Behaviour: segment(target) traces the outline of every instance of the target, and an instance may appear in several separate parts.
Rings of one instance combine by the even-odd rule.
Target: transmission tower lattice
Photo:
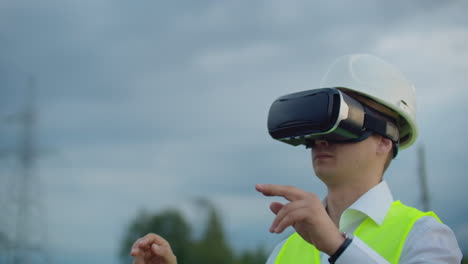
[[[44,220],[44,210],[41,189],[42,185],[37,176],[36,170],[37,150],[37,113],[35,107],[35,79],[29,76],[26,89],[26,103],[22,111],[21,111],[11,119],[18,125],[17,142],[16,150],[9,154],[14,154],[17,166],[15,166],[14,177],[9,186],[11,199],[15,210],[9,217],[14,218],[12,230],[8,230],[8,246],[4,257],[0,258],[1,263],[23,264],[50,263],[49,256],[45,249],[47,232]]]

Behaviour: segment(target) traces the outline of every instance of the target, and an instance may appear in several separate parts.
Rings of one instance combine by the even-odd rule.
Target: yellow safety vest
[[[441,222],[439,218],[432,212],[424,213],[414,208],[403,205],[400,201],[394,201],[383,222],[380,226],[373,221],[370,217],[367,217],[358,227],[353,234],[364,242],[378,253],[390,263],[398,263],[406,238],[415,222],[420,218],[424,216],[432,216]],[[294,232],[287,240],[281,249],[275,261],[275,264],[288,264],[292,263],[296,264],[307,263],[307,264],[320,263],[320,256],[319,251],[313,245],[302,239],[302,237]]]

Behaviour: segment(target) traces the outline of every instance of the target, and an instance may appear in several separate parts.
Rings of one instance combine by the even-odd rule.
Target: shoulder
[[[288,238],[286,238],[281,242],[277,244],[271,253],[267,260],[266,264],[274,264],[277,257],[282,248],[286,242]]]
[[[406,239],[401,257],[401,263],[410,263],[415,260],[431,260],[431,263],[460,263],[462,256],[455,234],[448,226],[433,216],[427,215],[418,219],[414,224]]]

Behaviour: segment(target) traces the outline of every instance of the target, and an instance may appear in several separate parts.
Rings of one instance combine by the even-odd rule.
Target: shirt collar
[[[393,197],[388,185],[384,180],[372,188],[363,195],[344,211],[340,219],[340,229],[342,228],[346,229],[350,225],[357,221],[362,222],[366,217],[370,217],[376,224],[381,225],[383,222],[388,211],[390,207],[393,202]]]

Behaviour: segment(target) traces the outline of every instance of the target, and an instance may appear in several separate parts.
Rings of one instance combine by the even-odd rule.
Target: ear
[[[391,140],[385,137],[381,136],[380,136],[378,141],[376,151],[377,155],[387,155],[392,149],[393,145]]]

